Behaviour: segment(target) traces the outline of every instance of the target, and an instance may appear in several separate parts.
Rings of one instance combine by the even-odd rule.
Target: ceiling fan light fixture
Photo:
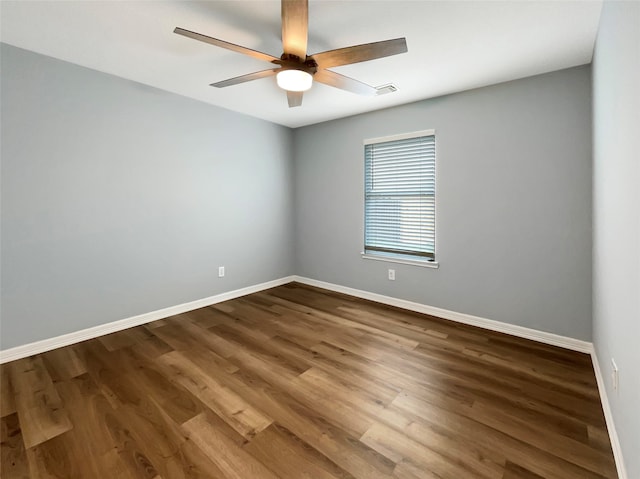
[[[283,90],[295,92],[301,92],[309,90],[312,86],[313,78],[311,74],[303,70],[291,69],[278,71],[276,78],[278,86]]]

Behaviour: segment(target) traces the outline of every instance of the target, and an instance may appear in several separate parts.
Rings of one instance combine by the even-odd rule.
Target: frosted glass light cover
[[[306,72],[301,70],[290,69],[278,72],[277,77],[277,83],[280,88],[289,91],[300,92],[309,90],[312,85],[312,75]]]

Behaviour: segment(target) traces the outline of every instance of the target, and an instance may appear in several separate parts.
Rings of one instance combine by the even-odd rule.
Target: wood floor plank
[[[102,336],[98,339],[105,347],[109,351],[114,351],[114,350],[126,347],[131,346],[139,342],[147,340],[152,334],[144,328],[130,328],[125,330]]]
[[[315,387],[311,382],[305,381],[304,374],[290,382],[292,387],[285,389],[290,395],[302,404],[313,409],[317,413],[329,421],[334,424],[339,424],[342,430],[355,437],[361,436],[373,423],[373,419],[363,411],[352,404],[336,398],[335,393]]]
[[[563,365],[567,367],[573,367],[585,373],[590,374],[593,370],[591,356],[585,353],[581,353],[530,340],[526,340],[505,334],[498,334],[489,337],[487,344],[497,348],[505,348],[511,350],[517,350],[530,356],[547,359],[558,365]],[[593,377],[594,382],[596,377]]]
[[[205,307],[199,309],[187,312],[186,315],[193,323],[202,328],[205,329],[212,327],[223,322],[227,321],[228,317],[223,314],[219,314],[211,307]]]
[[[445,428],[452,434],[458,437],[469,438],[481,451],[487,444],[498,445],[505,458],[549,479],[600,479],[604,477],[615,477],[615,469],[609,470],[607,475],[603,476],[589,471],[553,454],[549,453],[500,431],[471,419],[471,408],[461,408],[453,411],[413,398],[408,394],[402,393],[392,403],[402,409],[406,409],[431,424]],[[491,454],[489,450],[484,454]]]
[[[413,349],[420,343],[415,338],[411,338],[404,335],[400,335],[371,326],[367,323],[355,321],[346,315],[338,315],[328,313],[312,308],[285,300],[280,299],[272,296],[271,298],[278,304],[272,309],[277,312],[291,314],[292,311],[304,314],[306,319],[317,322],[321,325],[331,325],[338,328],[343,329],[353,330],[357,333],[371,333],[375,335],[377,339],[398,347],[409,350]]]
[[[0,365],[0,418],[3,418],[16,412],[17,411],[15,403],[14,391],[12,386],[9,368],[11,367],[7,364],[3,365]]]
[[[4,477],[18,479],[29,479],[29,470],[28,463],[26,459],[25,450],[17,414],[13,413],[5,416],[0,419],[0,472]]]
[[[414,353],[387,355],[381,358],[379,363],[400,371],[410,371],[413,377],[433,377],[450,389],[453,388],[472,397],[482,397],[490,401],[499,401],[506,400],[521,407],[535,408],[541,412],[571,417],[575,414],[582,421],[598,426],[602,425],[603,418],[600,404],[592,398],[563,388],[559,388],[548,382],[541,383],[533,378],[503,370],[490,369],[470,358],[464,362],[454,356],[437,352],[423,352],[420,345]]]
[[[405,368],[411,367],[431,373],[435,372],[448,376],[452,379],[463,378],[467,384],[481,386],[485,385],[496,386],[511,391],[517,395],[523,395],[523,386],[527,387],[524,393],[534,399],[542,401],[554,400],[555,406],[574,409],[578,407],[584,409],[585,417],[593,417],[595,422],[599,422],[601,416],[598,409],[599,405],[592,395],[584,395],[563,385],[555,384],[547,379],[541,380],[526,374],[524,367],[516,368],[498,368],[495,364],[490,368],[482,362],[471,356],[465,355],[464,359],[457,355],[433,350],[420,345],[415,351],[391,355],[381,358],[381,363],[393,366],[401,365]]]
[[[135,406],[128,405],[119,410],[119,414],[125,419],[134,438],[145,456],[162,477],[177,479],[199,478],[204,479],[224,479],[225,475],[194,442],[190,440],[186,433],[171,419],[152,398],[142,404]]]
[[[293,381],[283,380],[285,381],[274,381],[281,390],[289,394],[292,399],[298,401],[302,405],[307,405],[315,411],[335,424],[339,424],[342,429],[359,437],[371,424],[371,419],[362,412],[352,406],[342,403],[336,403],[331,393],[309,387],[304,384],[297,383]],[[237,366],[234,371],[219,364],[213,365],[206,354],[202,354],[195,350],[182,353],[202,368],[214,369],[215,367],[220,368],[214,375],[223,382],[229,382],[232,388],[237,383],[230,378],[235,379],[239,376],[227,376],[225,381],[224,373],[232,374],[238,370]],[[251,364],[255,364],[256,360],[250,356],[240,356],[245,358],[245,362],[239,361],[239,364],[244,365],[250,370]],[[269,376],[269,378],[278,377],[277,373]],[[260,406],[261,400],[254,400]]]
[[[352,475],[331,461],[290,431],[285,428],[274,423],[261,434],[243,448],[283,479],[355,479]]]
[[[153,329],[153,334],[160,338],[174,349],[178,351],[184,351],[192,349],[195,346],[205,347],[222,357],[227,358],[235,353],[237,347],[233,344],[220,337],[215,334],[206,334],[206,330],[188,321],[183,321],[179,324],[169,324]]]
[[[249,478],[278,479],[276,475],[263,464],[233,442],[210,423],[208,419],[208,414],[203,413],[188,421],[182,426],[190,438],[222,472],[227,479],[244,479]]]
[[[53,438],[73,428],[63,404],[47,370],[40,356],[33,356],[10,363],[11,381],[15,396],[15,402],[25,445],[27,449]]]
[[[596,427],[589,425],[587,427],[588,441],[591,446],[603,452],[608,455],[612,455],[612,448],[608,431],[606,427]]]
[[[544,479],[543,477],[528,470],[518,465],[511,462],[507,462],[504,474],[502,479]]]
[[[210,308],[221,311],[225,309],[224,314],[228,317],[232,318],[234,322],[243,324],[247,326],[255,326],[256,331],[263,335],[269,336],[274,322],[282,316],[269,308],[258,305],[252,303],[245,298],[239,298],[231,303],[218,303]],[[224,324],[230,323],[227,319]]]
[[[575,375],[561,374],[555,370],[549,371],[548,367],[543,372],[539,371],[539,363],[537,362],[529,366],[523,366],[522,363],[517,363],[507,357],[500,357],[497,352],[488,352],[479,348],[464,348],[463,354],[479,359],[493,369],[508,370],[516,373],[520,375],[526,375],[538,381],[551,383],[560,388],[569,390],[578,394],[583,397],[594,399],[598,397],[597,390],[593,390],[593,384],[589,383],[583,383],[576,378]]]
[[[253,356],[258,357],[263,363],[267,364],[283,376],[293,379],[309,368],[309,365],[304,363],[294,356],[283,353],[277,353],[273,351],[266,339],[257,338],[252,335],[243,327],[236,324],[225,324],[209,329],[213,333],[229,342],[237,345],[238,349],[242,349]],[[243,351],[235,351],[233,356],[238,357]]]
[[[44,361],[51,376],[52,380],[64,380],[73,378],[81,375],[87,372],[86,366],[81,358],[78,354],[74,346],[68,346],[70,347],[55,349],[47,352],[42,355]]]
[[[439,378],[423,374],[418,377],[405,372],[400,369],[396,369],[367,360],[349,352],[325,343],[321,343],[312,347],[312,351],[328,359],[353,370],[355,374],[374,380],[378,380],[392,387],[410,391],[418,397],[428,397],[434,403],[452,407],[460,405],[469,406],[473,403],[473,398],[463,392],[446,387]]]
[[[210,331],[191,324],[185,323],[182,328],[182,334],[179,341],[182,344],[176,350],[192,359],[197,358],[202,364],[203,362],[205,371],[211,363],[230,373],[237,371],[238,367],[231,362],[228,358],[231,354],[225,353],[227,357],[220,355],[216,351],[224,341],[225,346],[221,349],[226,350],[227,344],[232,345]],[[161,334],[165,333],[164,328],[156,331]],[[233,353],[237,352],[234,348]]]
[[[424,469],[435,474],[440,477],[464,477],[470,474],[478,474],[478,471],[468,471],[451,461],[440,453],[426,447],[392,428],[379,424],[375,424],[362,436],[361,441],[392,460],[397,464],[404,460],[410,461]]]
[[[52,455],[63,455],[63,463],[68,463],[64,477],[100,477],[104,476],[132,478],[141,477],[159,477],[144,455],[137,452],[140,448],[139,444],[132,440],[119,441],[114,438],[114,431],[123,430],[123,434],[116,437],[127,437],[128,431],[125,418],[121,416],[122,409],[115,410],[102,394],[100,389],[91,376],[87,373],[57,384],[57,388],[68,410],[70,418],[74,425],[73,429],[58,437],[40,446],[33,456],[33,463],[40,469],[44,466],[43,459]],[[143,469],[145,476],[141,476],[140,465]]]
[[[365,386],[371,382],[366,382],[364,387],[359,386],[355,381],[347,381],[346,379],[335,376],[321,368],[316,367],[312,367],[296,378],[296,381],[304,380],[316,388],[330,392],[335,397],[343,396],[349,402],[356,404],[361,404],[365,403],[375,405],[375,409],[377,410],[389,403],[397,396],[398,392],[395,392],[391,395],[385,395],[377,394],[377,389],[370,389]]]
[[[146,339],[135,344],[135,348],[133,348],[137,353],[146,357],[153,360],[159,356],[167,353],[172,351],[174,349],[156,335],[154,334]]]
[[[302,404],[289,394],[277,386],[278,376],[268,368],[256,368],[256,373],[241,369],[231,376],[219,370],[219,376],[224,383],[250,402],[258,405],[279,424],[285,427],[339,466],[358,478],[367,478],[376,479],[390,477],[395,464],[344,431],[340,426],[333,424],[315,411]]]
[[[102,458],[112,450],[115,446],[103,421],[107,415],[115,412],[104,397],[90,375],[85,374],[57,383],[56,387],[68,411],[69,417],[74,426],[72,430],[68,431],[55,443],[55,447],[51,448],[52,444],[46,444],[53,452],[58,447],[64,447],[69,463],[73,466],[76,477],[97,477],[108,470]]]
[[[123,350],[129,362],[135,369],[132,376],[138,388],[142,391],[144,396],[152,399],[158,403],[164,412],[177,424],[181,424],[201,413],[206,409],[206,405],[184,388],[171,381],[171,373],[161,364],[155,360],[151,360],[137,350]]]
[[[333,380],[317,369],[312,368],[301,375],[292,382],[298,388],[313,391],[324,391],[325,402],[333,408],[333,413],[339,410],[349,414],[340,424],[349,424],[357,418],[361,425],[371,426],[374,421],[381,420],[400,429],[404,428],[410,421],[407,417],[394,411],[387,409],[383,401],[356,388],[348,389],[338,382]],[[325,417],[334,417],[330,412],[325,414]],[[356,435],[361,435],[364,431],[357,430]]]
[[[412,420],[402,431],[405,436],[438,453],[452,462],[459,465],[467,470],[467,474],[490,479],[501,478],[506,460],[501,452],[482,447],[476,443],[458,435],[453,434],[445,428],[433,424],[429,424],[411,415]]]
[[[37,445],[26,450],[26,457],[28,462],[31,479],[57,479],[81,477],[80,465],[72,462],[64,439],[59,439],[63,436],[58,436],[48,441]]]
[[[471,408],[469,417],[477,421],[533,446],[539,449],[563,458],[581,467],[603,476],[609,473],[614,465],[611,456],[596,450],[585,444],[564,436],[551,433],[539,424],[533,424],[506,413],[493,407],[477,402]]]
[[[128,476],[137,477],[144,479],[159,479],[162,477],[147,456],[145,455],[141,446],[132,435],[125,417],[117,413],[110,413],[105,416],[104,422],[110,434],[117,456],[118,464],[123,466],[120,470],[124,470]]]
[[[432,325],[427,324],[423,325],[408,324],[399,322],[382,315],[359,309],[352,307],[339,307],[338,309],[347,317],[354,321],[362,324],[372,331],[380,330],[387,331],[391,331],[394,336],[409,338],[413,338],[418,342],[427,342],[437,339],[443,340],[448,339],[446,342],[440,342],[440,345],[458,350],[460,350],[470,344],[460,340],[454,341],[448,332],[440,331],[432,329]]]
[[[617,475],[590,356],[301,284],[290,283],[1,366],[2,476],[12,478],[233,479],[444,479],[614,479]]]
[[[249,404],[238,395],[208,375],[192,362],[179,352],[175,351],[162,356],[157,360],[170,368],[173,380],[189,391],[229,424],[234,429],[246,438],[251,438],[271,424],[273,420]]]
[[[393,477],[399,479],[442,479],[442,476],[426,468],[422,465],[413,463],[411,460],[402,460],[395,468]]]
[[[390,403],[397,395],[401,390],[401,388],[385,382],[377,378],[373,378],[366,375],[360,374],[358,370],[349,367],[342,363],[330,359],[317,352],[305,347],[301,344],[283,337],[276,336],[271,339],[271,344],[279,350],[285,349],[290,354],[297,356],[311,366],[322,370],[332,377],[340,381],[368,391],[375,395],[382,400],[384,404]]]
[[[285,312],[285,319],[275,320],[277,335],[286,338],[295,339],[296,342],[303,345],[308,348],[318,343],[336,332],[331,326],[307,322],[305,313],[299,313],[293,311],[289,312]]]
[[[107,400],[113,409],[117,409],[125,404],[135,404],[141,401],[144,393],[138,388],[135,380],[132,376],[129,366],[123,356],[117,351],[109,352],[98,339],[78,345],[78,351],[87,367],[88,373],[92,378],[102,394]]]

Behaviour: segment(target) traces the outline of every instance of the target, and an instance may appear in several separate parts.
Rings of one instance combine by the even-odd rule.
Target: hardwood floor
[[[581,354],[294,283],[3,365],[1,369],[2,478],[94,478],[363,479],[394,478],[580,479],[615,478],[615,467],[590,358]]]

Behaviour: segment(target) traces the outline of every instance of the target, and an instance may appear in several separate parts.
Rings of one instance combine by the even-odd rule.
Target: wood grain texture
[[[338,73],[331,70],[320,69],[315,73],[314,78],[315,81],[340,89],[366,96],[374,96],[378,93],[374,87],[352,78]]]
[[[287,91],[287,97],[288,105],[290,108],[297,107],[301,106],[302,104],[304,92]]]
[[[25,447],[30,448],[55,437],[69,430],[72,426],[60,397],[42,358],[38,356],[33,356],[8,363],[14,394],[15,402]]]
[[[2,478],[80,478],[345,479],[479,478],[484,479],[604,479],[617,477],[592,367],[587,355],[293,283],[10,363],[1,366]]]
[[[240,53],[256,59],[272,63],[278,61],[279,59],[268,54],[254,50],[222,40],[178,27],[175,27],[174,33],[206,43]]]
[[[319,67],[324,69],[329,68],[363,62],[394,55],[404,53],[408,51],[405,37],[396,39],[388,40],[342,48],[314,54],[312,57],[317,63]]]
[[[0,376],[1,380],[0,385],[0,419],[16,412],[16,407],[14,397],[14,393],[8,367],[2,367],[0,370]]]
[[[285,55],[293,55],[304,61],[307,55],[308,29],[308,0],[282,0],[281,5],[282,35],[283,50]]]
[[[0,421],[1,456],[0,471],[3,477],[8,477],[24,479],[29,477],[29,470],[22,436],[17,415],[15,413],[3,417]]]

